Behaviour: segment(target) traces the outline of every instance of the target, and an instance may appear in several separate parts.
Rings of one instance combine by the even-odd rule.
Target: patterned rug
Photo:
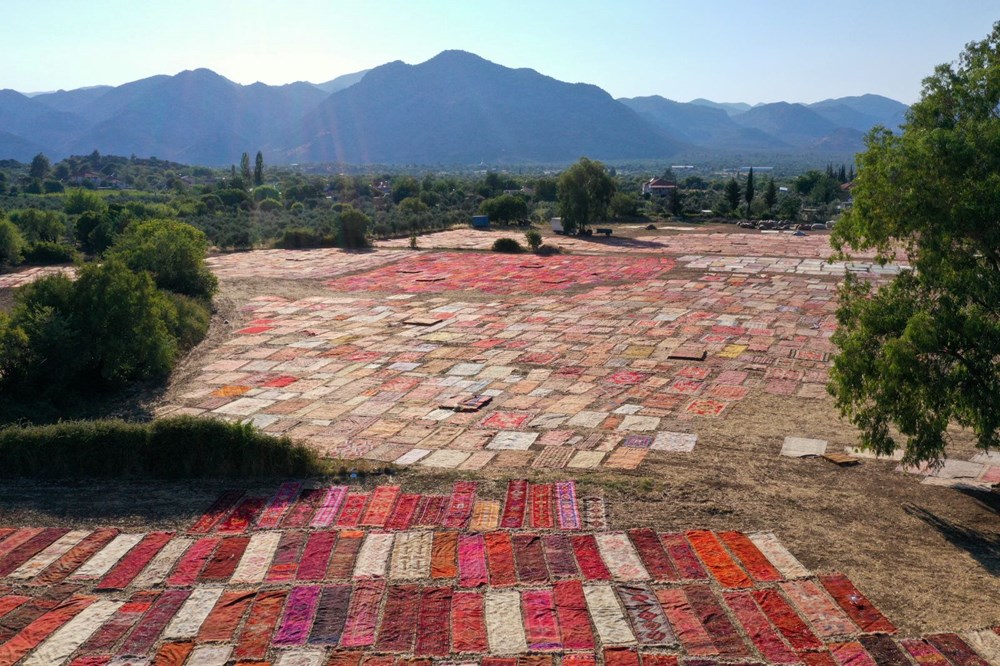
[[[574,482],[535,485],[514,480],[501,500],[479,498],[475,482],[458,482],[449,496],[409,494],[392,485],[365,491],[347,487],[311,488],[285,483],[265,498],[228,491],[183,533],[20,527],[0,530],[0,664],[117,664],[227,664],[431,666],[436,663],[496,666],[707,666],[725,662],[819,666],[984,666],[1000,663],[1000,628],[900,638],[895,627],[844,574],[812,574],[771,534],[696,530],[667,533],[648,527],[621,532],[602,528],[603,506],[590,496],[579,507]]]

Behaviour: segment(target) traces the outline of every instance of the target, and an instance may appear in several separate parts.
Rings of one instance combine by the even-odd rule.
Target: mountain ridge
[[[314,161],[399,164],[470,164],[484,162],[571,162],[583,154],[603,160],[661,159],[683,152],[715,153],[728,150],[841,152],[861,149],[861,136],[876,124],[897,125],[905,118],[906,105],[875,94],[824,100],[811,104],[780,102],[770,104],[718,103],[706,99],[678,102],[657,95],[615,99],[594,84],[563,82],[528,68],[509,68],[464,51],[447,50],[422,63],[412,65],[396,61],[317,84],[303,81],[274,86],[258,82],[243,86],[205,68],[149,77],[117,86],[99,86],[26,95],[13,90],[0,90],[0,158],[30,159],[37,150],[54,159],[94,151],[214,165],[237,163],[240,153],[265,150],[271,163]]]

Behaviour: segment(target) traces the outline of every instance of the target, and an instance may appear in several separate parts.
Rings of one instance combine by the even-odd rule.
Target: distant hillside
[[[24,142],[46,148],[59,144],[79,129],[80,125],[79,119],[72,114],[54,110],[35,99],[27,97],[15,91],[7,89],[0,91],[0,130],[6,133],[17,137]],[[0,159],[11,156],[4,154],[0,154]]]
[[[878,95],[868,94],[866,95],[826,100],[809,105],[810,108],[829,120],[843,127],[850,127],[866,133],[873,125],[880,124],[895,130],[904,120],[908,107],[900,102]]]
[[[63,90],[52,92],[41,93],[31,98],[53,109],[59,111],[74,113],[86,104],[95,100],[111,90],[111,86],[94,86],[67,91]]]
[[[12,159],[22,162],[30,162],[32,158],[42,150],[41,146],[33,143],[16,135],[0,130],[0,159]]]
[[[734,115],[748,111],[752,106],[746,103],[722,103],[716,102],[702,98],[697,98],[687,103],[692,105],[709,107],[723,110],[729,115]]]
[[[26,159],[41,151],[53,159],[95,151],[209,165],[237,163],[242,152],[265,151],[269,162],[328,162],[404,164],[462,164],[572,161],[583,155],[606,160],[661,159],[677,155],[718,154],[736,151],[785,154],[848,153],[861,149],[863,134],[878,123],[894,128],[904,119],[907,106],[876,94],[832,99],[808,105],[781,102],[773,104],[718,103],[701,98],[684,104],[657,96],[615,100],[597,86],[562,82],[529,69],[510,69],[463,51],[447,51],[417,66],[396,62],[319,83],[299,82],[281,86],[237,84],[205,68],[155,76],[114,87],[100,86],[27,95],[11,90],[0,90],[0,158]]]
[[[358,72],[342,75],[326,82],[313,85],[323,91],[330,94],[337,92],[353,85],[361,80],[370,70],[363,70]]]
[[[810,146],[837,130],[838,126],[802,104],[791,104],[786,101],[755,106],[744,113],[733,116],[734,122],[744,127],[756,129],[781,139],[794,146],[801,147]]]
[[[295,146],[288,155],[299,161],[438,163],[474,163],[482,161],[569,161],[583,155],[605,159],[666,157],[676,152],[680,142],[661,135],[595,85],[563,83],[529,69],[509,69],[462,51],[447,51],[418,66],[395,62],[371,70],[360,82],[329,97],[290,134],[287,142]]]
[[[705,148],[732,150],[773,150],[789,148],[788,144],[778,138],[757,129],[741,127],[722,108],[691,103],[681,103],[658,96],[619,99],[624,104],[638,113],[642,118],[663,131],[685,142]]]

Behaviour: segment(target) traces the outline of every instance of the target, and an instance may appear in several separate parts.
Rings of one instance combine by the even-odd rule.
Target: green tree
[[[253,192],[253,201],[258,202],[268,199],[272,199],[276,201],[281,201],[281,194],[277,187],[269,185],[262,185],[256,187]]]
[[[64,275],[52,275],[40,279],[15,291],[15,303],[9,317],[0,316],[0,387],[20,397],[69,389],[75,386],[79,374],[87,362],[87,350],[79,347],[81,341],[75,320],[73,303],[74,283]]]
[[[862,430],[862,444],[884,454],[896,448],[893,428],[903,437],[906,463],[940,459],[948,442],[947,427],[953,423],[970,430],[983,450],[1000,446],[1000,236],[1000,115],[1000,26],[998,22],[984,41],[970,43],[954,65],[940,65],[924,80],[921,98],[910,110],[900,136],[880,127],[866,138],[867,151],[860,155],[852,208],[835,227],[832,242],[841,252],[875,250],[880,261],[892,260],[898,250],[904,251],[912,268],[877,288],[852,278],[842,287],[838,319],[840,325],[833,339],[841,352],[834,359],[830,389],[841,412]]]
[[[99,214],[103,214],[108,208],[107,204],[99,194],[80,188],[69,190],[69,192],[64,199],[64,212],[70,215],[79,215],[86,212],[93,212]]]
[[[253,181],[256,188],[263,184],[263,176],[264,162],[262,152],[258,151],[255,158],[255,164],[253,176]]]
[[[99,265],[89,264],[81,270],[73,294],[73,311],[79,342],[85,341],[87,370],[108,385],[122,385],[125,381],[164,375],[171,369],[177,350],[177,344],[168,327],[168,321],[177,316],[166,296],[155,288],[152,278],[148,274],[131,272],[123,263],[113,259]]]
[[[247,152],[243,152],[241,156],[240,167],[240,176],[244,188],[248,187],[253,182],[250,164],[250,159]]]
[[[11,222],[0,217],[0,269],[17,265],[21,260],[24,247],[24,242],[18,227]]]
[[[217,280],[205,265],[205,257],[208,247],[208,242],[204,233],[187,224],[172,220],[154,219],[130,224],[109,251],[109,257],[119,259],[133,271],[150,273],[159,288],[195,297],[211,297],[217,286]]]
[[[634,194],[618,191],[612,196],[609,207],[610,214],[614,219],[619,220],[635,216],[638,213],[639,201]]]
[[[835,199],[840,192],[839,183],[835,177],[828,174],[824,174],[816,170],[811,170],[795,178],[794,189],[811,203],[822,204],[829,203]],[[832,171],[832,164],[827,170]]]
[[[751,212],[750,211],[755,194],[755,186],[753,168],[751,167],[749,171],[746,183],[744,189],[744,198],[746,202],[746,211],[747,217],[750,217]]]
[[[768,212],[772,211],[777,201],[777,189],[773,177],[768,179],[767,186],[764,193],[764,202]]]
[[[392,185],[391,194],[393,202],[397,204],[409,197],[417,197],[420,192],[420,183],[412,176],[402,176],[395,179]]]
[[[528,209],[526,201],[520,196],[509,194],[504,194],[496,197],[484,200],[480,206],[480,212],[489,216],[491,221],[507,224],[528,218]]]
[[[60,212],[32,208],[15,211],[10,215],[11,219],[20,229],[26,240],[32,243],[41,242],[57,242],[66,232],[67,228],[64,216]]]
[[[49,174],[51,170],[51,164],[48,158],[42,153],[38,153],[32,160],[29,169],[29,177],[36,180],[44,180]]]
[[[369,243],[367,235],[371,222],[369,216],[349,206],[339,215],[339,245],[346,249],[354,249],[368,247]]]
[[[734,176],[725,186],[724,193],[725,201],[728,203],[730,211],[735,212],[739,206],[741,195],[741,189]]]
[[[405,215],[417,215],[428,212],[429,208],[419,197],[409,197],[399,202],[398,206],[398,210]]]
[[[683,212],[684,196],[679,187],[675,187],[670,191],[668,204],[671,214],[675,216],[680,216]]]
[[[801,198],[793,194],[789,194],[782,197],[778,205],[777,212],[779,219],[794,221],[798,219],[802,204]]]
[[[601,162],[582,157],[579,161],[567,169],[558,177],[557,194],[563,226],[567,233],[586,230],[590,224],[604,218],[607,214],[608,208],[615,191],[615,183]]]
[[[534,192],[534,196],[537,201],[544,201],[553,202],[557,200],[557,180],[549,177],[540,177],[535,183]]]

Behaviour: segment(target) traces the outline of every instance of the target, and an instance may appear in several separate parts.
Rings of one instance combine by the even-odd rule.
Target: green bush
[[[120,258],[132,271],[144,271],[150,273],[159,288],[195,297],[210,297],[217,289],[217,280],[205,265],[204,259],[208,248],[208,242],[204,233],[189,225],[174,220],[154,219],[130,224],[116,240],[109,252],[109,258]]]
[[[30,242],[47,241],[55,242],[65,235],[67,228],[64,216],[59,212],[32,208],[12,212],[10,218],[18,226],[26,240]]]
[[[72,263],[78,259],[79,253],[73,248],[56,242],[40,241],[28,245],[24,252],[24,263],[34,265],[46,265]]]
[[[208,331],[211,321],[211,313],[210,306],[202,300],[170,292],[166,292],[172,307],[166,322],[169,330],[177,342],[179,350],[183,352],[192,348],[203,340]]]
[[[77,351],[86,351],[85,374],[110,385],[120,385],[129,380],[163,376],[172,369],[177,350],[177,342],[170,333],[167,323],[175,315],[170,301],[164,293],[157,290],[151,277],[145,273],[135,273],[113,258],[99,265],[91,264],[81,269],[73,292],[71,319],[78,331]]]
[[[506,253],[519,253],[523,252],[523,248],[515,239],[507,237],[502,237],[495,240],[492,246],[492,251]]]
[[[280,192],[276,187],[269,185],[261,185],[253,189],[253,200],[256,202],[261,202],[269,199],[280,203],[281,196]]]
[[[112,420],[67,422],[45,426],[11,427],[0,430],[0,477],[63,478],[97,477],[110,478],[133,477],[171,478],[259,478],[315,475],[323,471],[315,452],[286,438],[276,438],[260,432],[251,425],[188,417],[174,417],[143,424]]]
[[[24,247],[24,240],[17,226],[5,219],[0,219],[0,269],[7,267],[14,266],[20,263]]]
[[[0,326],[0,387],[19,399],[46,398],[60,399],[76,390],[89,390],[119,386],[129,380],[163,376],[172,368],[178,349],[177,334],[190,343],[200,326],[198,318],[188,306],[179,311],[167,294],[156,289],[149,274],[132,272],[118,260],[111,260],[83,266],[75,283],[64,276],[48,276],[17,291],[15,305],[10,316]]]
[[[531,229],[526,231],[525,235],[528,245],[532,251],[536,251],[542,243],[542,236],[537,230]]]
[[[277,247],[285,249],[300,249],[324,247],[331,247],[336,245],[335,239],[331,236],[306,228],[300,227],[293,227],[285,230],[276,244]]]
[[[82,189],[77,188],[69,191],[64,200],[64,209],[67,214],[74,215],[78,215],[88,212],[102,214],[106,212],[108,208],[107,204],[99,194]]]
[[[369,247],[369,243],[367,237],[367,231],[370,224],[370,219],[362,213],[350,207],[339,215],[339,245],[346,249],[353,249]]]
[[[262,212],[273,212],[283,210],[283,207],[281,203],[275,199],[271,198],[266,198],[258,202],[257,209]]]
[[[74,283],[64,275],[54,275],[43,278],[21,288],[15,292],[15,304],[9,316],[0,320],[0,387],[19,398],[73,389],[85,360],[86,351],[78,348],[80,335],[72,317]]]

